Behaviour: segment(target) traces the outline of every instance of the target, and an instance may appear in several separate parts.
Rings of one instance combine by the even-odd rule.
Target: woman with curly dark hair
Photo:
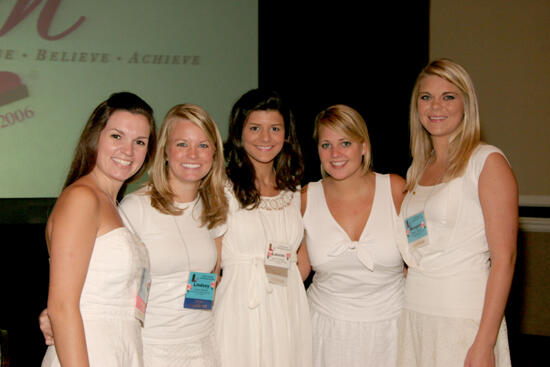
[[[302,155],[297,140],[291,111],[277,92],[254,89],[244,94],[233,107],[230,120],[229,133],[225,148],[229,181],[225,188],[229,203],[227,230],[222,240],[221,255],[223,278],[218,287],[215,305],[215,328],[221,354],[222,366],[311,366],[311,329],[308,305],[302,280],[297,265],[297,252],[303,236],[303,226],[300,211],[300,197],[299,186],[303,171]]]
[[[261,200],[261,194],[256,182],[261,174],[256,170],[268,167],[269,171],[274,170],[274,185],[267,184],[281,190],[287,190],[295,192],[300,183],[303,173],[303,164],[300,146],[297,140],[292,112],[276,92],[266,92],[259,89],[254,89],[245,94],[241,98],[233,107],[230,118],[229,135],[224,147],[227,163],[227,174],[233,185],[235,195],[244,207],[251,206],[256,208]],[[246,146],[248,142],[243,139],[245,133],[244,129],[251,114],[255,116],[268,115],[275,116],[282,121],[281,130],[277,131],[284,140],[282,148],[272,154],[272,158],[261,168],[256,166],[258,162],[255,154],[249,152]],[[259,128],[255,126],[246,126],[251,131],[258,132]]]

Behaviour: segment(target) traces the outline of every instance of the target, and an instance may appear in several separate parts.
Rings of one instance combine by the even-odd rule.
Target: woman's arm
[[[307,279],[311,271],[311,267],[307,250],[305,236],[304,232],[304,237],[300,246],[297,253],[297,261],[298,259],[297,265],[301,275],[303,282]],[[301,212],[302,216],[303,216],[307,207],[307,190],[308,186],[307,185],[302,188],[301,193]]]
[[[393,201],[396,212],[399,215],[402,203],[405,197],[407,192],[406,187],[406,181],[400,176],[396,174],[390,174],[390,183]],[[403,267],[403,273],[406,278],[408,270],[406,262]]]
[[[307,251],[306,243],[305,238],[304,238],[298,250],[297,254],[297,258],[298,262],[297,264],[303,281],[305,281],[308,277],[311,271],[311,267]]]
[[[504,313],[512,281],[516,257],[516,246],[518,223],[518,190],[515,177],[506,160],[501,154],[493,153],[487,159],[479,179],[479,196],[485,223],[485,229],[490,253],[491,265],[480,324],[475,340],[467,355],[464,365],[468,367],[481,366],[494,366],[494,349],[499,329]]]
[[[397,215],[398,213],[399,215],[402,202],[406,194],[406,181],[400,176],[396,174],[390,174],[390,182],[393,200]]]
[[[223,236],[220,236],[215,239],[215,242],[217,250],[217,256],[216,265],[214,271],[217,275],[217,279],[216,284],[218,284],[221,280],[221,258],[222,246]]]
[[[80,312],[80,298],[99,225],[99,202],[94,192],[89,188],[83,186],[71,187],[61,195],[49,221],[48,242],[50,246],[50,278],[47,308],[55,338],[56,349],[61,366],[89,366],[83,323]]]

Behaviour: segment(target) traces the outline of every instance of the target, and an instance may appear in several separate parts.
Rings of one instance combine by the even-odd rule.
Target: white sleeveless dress
[[[214,239],[222,235],[225,228],[225,224],[210,230],[201,224],[200,217],[204,207],[199,195],[190,203],[174,203],[178,208],[184,210],[182,214],[176,216],[162,213],[151,206],[151,199],[148,193],[150,187],[145,187],[126,196],[120,205],[126,225],[137,234],[147,247],[150,259],[152,282],[144,325],[142,332],[144,367],[218,367],[220,364],[217,345],[214,336],[214,318],[211,310],[188,309],[183,307],[187,290],[187,283],[190,271],[211,272],[216,265],[217,251]]]
[[[309,309],[303,283],[296,262],[296,253],[303,236],[303,226],[300,211],[300,192],[282,191],[277,197],[263,197],[258,208],[251,210],[241,208],[230,187],[226,187],[229,204],[227,231],[224,236],[221,255],[223,274],[221,282],[218,286],[214,307],[215,333],[220,348],[222,367],[311,367],[311,330]],[[290,246],[292,254],[292,261],[288,273],[287,286],[268,283],[263,262],[268,249],[268,243],[273,241],[282,242]]]
[[[143,268],[149,268],[149,263],[147,251],[144,245],[125,227],[120,227],[96,238],[80,300],[80,309],[83,321],[90,367],[142,367],[142,347],[140,322],[135,318],[135,305]],[[42,363],[43,367],[60,366],[54,346],[49,346]]]
[[[429,244],[418,248],[408,244],[402,219],[399,246],[404,259],[409,267],[405,289],[404,309],[400,321],[398,365],[405,367],[462,367],[468,351],[473,342],[478,330],[485,297],[485,290],[490,268],[490,258],[482,210],[478,194],[478,180],[487,158],[492,153],[504,154],[494,146],[481,144],[473,152],[463,176],[435,186],[417,186],[413,191],[408,193],[402,205],[401,218],[407,218],[424,210]],[[506,327],[504,320],[500,328],[495,349],[496,367],[511,366]]]
[[[375,194],[370,215],[358,241],[352,241],[331,214],[327,205],[321,181],[308,184],[307,208],[304,214],[304,221],[309,258],[315,273],[312,283],[307,290],[312,314],[314,367],[340,366],[351,367],[395,367],[397,354],[397,321],[401,313],[404,281],[403,274],[403,262],[396,243],[394,224],[397,217],[391,191],[389,175],[376,174]]]

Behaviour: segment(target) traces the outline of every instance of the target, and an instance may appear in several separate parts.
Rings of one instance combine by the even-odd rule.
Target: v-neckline
[[[323,198],[323,202],[328,212],[331,219],[336,225],[339,229],[346,237],[350,241],[354,241],[341,225],[336,219],[330,209],[328,205],[327,199],[325,193],[322,180],[318,183],[320,183],[321,190],[321,194]],[[376,195],[378,187],[377,173],[375,173],[374,187],[374,191],[373,196],[371,207],[359,237],[356,241],[360,241],[365,233],[370,222],[371,215],[375,206],[376,200]]]

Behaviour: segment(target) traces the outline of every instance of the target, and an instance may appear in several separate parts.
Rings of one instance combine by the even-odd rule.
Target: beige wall
[[[453,59],[464,66],[472,76],[478,92],[481,113],[482,139],[501,148],[509,158],[519,183],[521,201],[533,199],[550,206],[550,0],[481,0],[441,1],[433,0],[430,6],[430,59],[445,57]]]
[[[550,206],[550,0],[465,0],[457,1],[433,0],[430,6],[430,59],[445,57],[453,59],[464,66],[469,72],[477,89],[481,114],[482,138],[489,143],[500,147],[508,157],[518,180],[520,191],[520,203],[524,204]],[[509,305],[514,315],[509,315],[511,326],[516,325],[520,332],[528,334],[550,335],[550,218],[522,218],[518,246],[518,261]]]
[[[520,318],[516,321],[519,325],[519,329],[522,333],[540,335],[550,336],[550,274],[549,270],[550,262],[550,233],[538,232],[521,232],[518,239],[518,258],[516,266],[516,271],[514,283],[510,297],[512,297],[511,303],[517,305],[518,314],[510,316],[513,318]]]

